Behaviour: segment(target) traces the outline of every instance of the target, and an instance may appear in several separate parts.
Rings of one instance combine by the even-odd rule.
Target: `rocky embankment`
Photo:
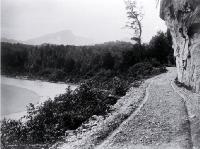
[[[112,112],[104,118],[95,116],[87,123],[83,124],[78,130],[66,132],[66,136],[65,141],[56,144],[51,148],[67,149],[80,148],[87,149],[91,148],[106,149],[131,148],[131,149],[156,148],[165,149],[163,148],[178,149],[185,149],[200,148],[200,101],[200,96],[182,88],[179,88],[173,83],[176,76],[175,68],[169,68],[168,72],[147,80],[138,88],[134,87],[130,89],[126,96],[122,97],[114,107]]]
[[[196,92],[200,92],[200,37],[200,0],[161,0],[161,3],[160,16],[165,22],[171,33],[173,40],[174,55],[176,58],[176,63],[178,75],[178,80],[188,86],[191,86]]]

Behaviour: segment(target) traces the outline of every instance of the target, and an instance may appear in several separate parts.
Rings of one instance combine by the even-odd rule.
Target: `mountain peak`
[[[72,45],[87,45],[94,44],[94,41],[88,38],[78,36],[74,35],[72,31],[70,30],[61,30],[63,31],[59,31],[54,33],[47,34],[36,38],[31,39],[26,41],[27,44],[40,45],[44,43],[55,44]]]
[[[3,37],[1,37],[1,42],[14,43],[19,43],[21,42],[14,39],[11,39]]]

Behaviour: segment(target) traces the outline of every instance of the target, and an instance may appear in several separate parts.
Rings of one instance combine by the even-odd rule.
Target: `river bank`
[[[2,90],[1,99],[2,107],[1,112],[1,116],[4,117],[9,118],[13,118],[15,119],[21,117],[27,112],[23,112],[26,110],[26,106],[30,103],[37,104],[39,104],[50,98],[52,99],[57,96],[63,93],[65,93],[66,88],[70,86],[73,91],[77,86],[78,85],[71,84],[59,83],[55,83],[38,80],[30,80],[23,78],[14,78],[3,76],[1,76],[1,92]]]

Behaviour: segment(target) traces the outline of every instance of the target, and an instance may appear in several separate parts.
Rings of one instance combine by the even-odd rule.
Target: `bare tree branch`
[[[142,30],[142,26],[141,22],[143,18],[143,14],[141,9],[140,11],[137,7],[136,1],[134,0],[125,0],[127,15],[127,17],[129,20],[126,25],[127,28],[128,26],[128,28],[133,30],[134,32],[134,34],[132,38],[131,39],[136,41],[137,42],[141,45],[141,40]]]

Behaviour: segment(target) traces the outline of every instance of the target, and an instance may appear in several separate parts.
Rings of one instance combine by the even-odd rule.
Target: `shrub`
[[[57,69],[53,71],[49,76],[49,80],[52,81],[63,81],[65,79],[66,75],[66,74],[63,70]]]
[[[152,75],[156,75],[167,72],[167,71],[166,67],[154,67],[151,73]]]
[[[152,58],[151,61],[150,61],[154,68],[155,67],[160,67],[161,65],[161,63],[157,60],[154,58]]]
[[[1,128],[1,140],[3,145],[30,144],[34,144],[53,143],[59,139],[64,135],[66,130],[73,130],[77,128],[84,122],[94,115],[105,115],[109,110],[111,105],[116,103],[116,99],[110,98],[108,93],[95,88],[92,88],[90,83],[83,83],[80,87],[73,91],[69,87],[65,93],[57,97],[53,100],[49,99],[41,105],[36,107],[32,104],[29,105],[27,109],[27,117],[26,115],[27,120],[24,124],[20,121],[8,120],[3,120]]]
[[[14,144],[18,144],[23,142],[23,140],[25,140],[24,132],[22,123],[21,121],[13,120],[9,120],[3,119],[1,122],[1,141],[2,147],[4,147],[8,145],[8,143],[12,142]]]
[[[142,63],[138,63],[129,68],[128,73],[129,71],[129,75],[136,78],[140,78],[145,76],[150,75],[153,69],[153,67],[151,63],[149,62],[140,62]]]
[[[113,85],[114,87],[113,88],[114,94],[120,96],[124,96],[126,93],[129,87],[129,85],[128,81],[123,80],[117,77],[113,78]]]
[[[44,78],[48,78],[49,81],[57,81],[55,82],[59,81],[63,81],[65,78],[67,74],[61,69],[57,69],[47,68],[43,70],[41,70],[38,74],[38,75]]]

